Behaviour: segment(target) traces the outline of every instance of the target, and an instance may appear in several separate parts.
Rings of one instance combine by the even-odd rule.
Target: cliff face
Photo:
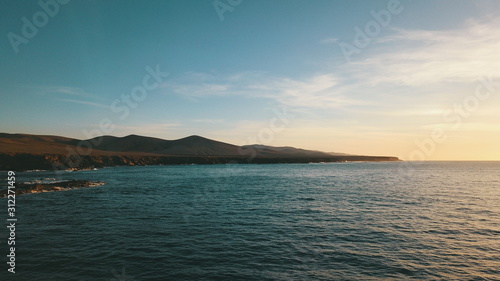
[[[0,154],[0,170],[33,170],[37,169],[44,170],[63,170],[75,168],[77,169],[96,168],[110,166],[147,165],[152,165],[161,164],[161,157],[141,156],[119,156],[97,155],[73,155],[51,154]]]
[[[0,170],[13,170],[17,171],[28,170],[53,170],[80,169],[97,168],[113,166],[173,165],[190,164],[216,164],[237,163],[241,164],[246,163],[262,164],[279,163],[305,163],[359,161],[400,161],[397,157],[346,156],[318,157],[264,157],[250,158],[242,156],[146,156],[125,155],[123,156],[95,155],[87,155],[83,156],[77,155],[43,154],[39,155],[35,154],[0,154]]]

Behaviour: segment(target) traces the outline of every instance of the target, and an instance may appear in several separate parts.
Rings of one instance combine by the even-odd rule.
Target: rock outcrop
[[[70,180],[68,181],[62,181],[50,183],[18,183],[16,186],[16,195],[20,195],[24,194],[33,193],[49,192],[69,190],[69,189],[84,188],[103,185],[105,182],[92,182],[84,180]],[[0,190],[0,197],[5,197],[8,195],[6,190]]]

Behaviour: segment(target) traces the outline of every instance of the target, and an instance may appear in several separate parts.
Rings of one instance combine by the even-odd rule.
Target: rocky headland
[[[362,161],[400,161],[397,157],[387,156],[369,156],[332,153],[288,147],[276,147],[260,145],[254,145],[238,146],[209,139],[198,136],[192,136],[176,140],[166,140],[155,138],[132,135],[124,137],[103,136],[86,140],[81,140],[55,136],[0,133],[0,170],[12,170],[16,171],[35,170],[53,170],[86,169],[115,166],[205,164],[216,164],[237,163],[241,164],[304,163]]]

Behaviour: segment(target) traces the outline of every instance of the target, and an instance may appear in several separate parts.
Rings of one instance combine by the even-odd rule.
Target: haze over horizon
[[[53,135],[82,139],[103,135],[123,136],[134,134],[171,140],[196,135],[238,145],[258,143],[271,146],[291,146],[305,149],[355,154],[396,156],[404,160],[500,160],[500,129],[498,125],[500,100],[500,1],[309,1],[147,1],[42,1],[6,1],[1,12],[0,72],[1,120],[0,132]]]

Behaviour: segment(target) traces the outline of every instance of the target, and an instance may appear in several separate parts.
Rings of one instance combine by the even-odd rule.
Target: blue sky
[[[261,143],[276,146],[286,145],[310,149],[372,155],[394,155],[407,160],[500,160],[499,140],[500,71],[500,1],[262,1],[238,0],[126,1],[70,1],[42,0],[48,12],[36,1],[4,1],[1,13],[0,76],[2,101],[0,105],[1,131],[11,133],[53,134],[83,139],[100,133],[121,136],[134,134],[173,139],[195,134],[235,144]],[[149,78],[151,70],[162,73],[160,79]],[[139,97],[145,79],[150,87]],[[37,30],[28,29],[31,23]],[[130,96],[135,90],[137,99]]]

